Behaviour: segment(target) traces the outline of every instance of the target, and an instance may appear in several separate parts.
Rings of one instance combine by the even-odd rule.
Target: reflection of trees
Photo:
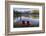
[[[18,18],[19,16],[21,21],[21,12],[15,11],[14,12],[14,17],[17,17]]]

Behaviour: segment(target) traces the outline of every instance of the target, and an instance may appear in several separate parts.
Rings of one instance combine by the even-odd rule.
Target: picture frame
[[[20,34],[21,35],[21,34],[37,34],[37,33],[44,33],[45,32],[45,3],[35,3],[35,2],[21,2],[21,1],[5,1],[5,26],[6,28],[5,29],[6,36],[8,35],[19,35]],[[14,31],[11,24],[13,23],[13,18],[12,17],[13,17],[13,12],[12,11],[13,11],[13,9],[15,7],[15,10],[18,5],[20,5],[20,9],[22,7],[24,8],[26,7],[26,8],[33,8],[34,7],[34,8],[38,8],[41,13],[40,15],[41,18],[40,18],[40,21],[41,23],[40,23],[40,26],[41,28],[38,29],[37,27],[36,29],[33,26],[32,28],[18,28],[18,29],[16,28]],[[20,29],[22,29],[22,31]],[[12,23],[9,22],[12,22]],[[22,5],[24,5],[22,6]],[[28,29],[30,29],[28,30]],[[30,7],[31,6],[31,7]],[[33,6],[33,7],[32,6]],[[34,6],[35,6],[35,7]],[[41,8],[41,9],[40,9]],[[12,12],[12,13],[11,13]],[[41,16],[42,16],[42,17]],[[16,29],[17,29],[17,30]],[[23,31],[24,30],[24,31]],[[31,31],[30,30],[31,30]],[[32,31],[33,30],[33,31]]]

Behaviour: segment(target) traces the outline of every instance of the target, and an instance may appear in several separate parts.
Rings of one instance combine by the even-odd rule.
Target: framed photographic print
[[[6,34],[7,35],[11,35],[12,33],[12,35],[25,34],[31,34],[44,33],[45,31],[45,4],[43,3],[38,3],[30,2],[26,2],[14,1],[6,1],[5,4],[6,4],[5,9],[6,13],[5,11],[5,15],[6,17],[5,18],[6,22],[5,20],[6,25],[6,29],[5,27],[6,31],[5,30]]]

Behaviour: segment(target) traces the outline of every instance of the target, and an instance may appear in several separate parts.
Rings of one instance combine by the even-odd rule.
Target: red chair
[[[27,26],[31,25],[30,24],[28,20],[27,22]]]
[[[25,21],[22,21],[22,24],[25,24]]]

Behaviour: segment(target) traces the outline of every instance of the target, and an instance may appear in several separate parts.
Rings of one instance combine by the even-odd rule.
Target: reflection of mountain
[[[25,21],[25,22],[29,21],[30,22],[34,25],[38,25],[39,23],[39,19],[34,19],[30,18],[26,17],[28,18],[24,17],[23,18],[22,16],[20,21],[20,17],[17,18],[13,21],[16,22],[20,22]]]

